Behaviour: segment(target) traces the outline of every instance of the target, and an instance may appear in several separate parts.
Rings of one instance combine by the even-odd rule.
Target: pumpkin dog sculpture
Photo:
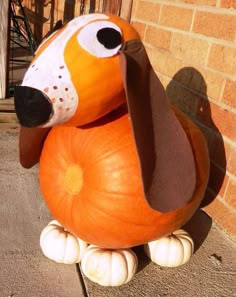
[[[203,136],[197,127],[181,113],[169,104],[164,89],[152,68],[145,50],[135,29],[128,23],[116,16],[100,14],[91,14],[76,18],[56,31],[45,40],[38,49],[21,85],[15,91],[15,109],[21,125],[20,138],[20,159],[23,167],[31,167],[40,160],[39,173],[41,191],[49,209],[58,222],[51,223],[41,237],[41,245],[45,254],[57,261],[68,262],[61,256],[55,257],[57,248],[52,241],[45,243],[45,234],[52,232],[66,232],[92,245],[88,248],[81,248],[85,253],[76,258],[77,263],[82,257],[82,267],[86,275],[102,285],[118,285],[128,282],[136,270],[135,256],[129,248],[146,243],[146,250],[151,259],[160,265],[173,266],[181,265],[189,259],[188,255],[171,255],[172,259],[164,263],[163,259],[169,249],[160,242],[163,238],[168,239],[174,231],[180,238],[183,252],[192,254],[192,242],[184,231],[175,231],[188,221],[197,209],[203,197],[208,179],[209,164],[207,149]],[[104,261],[110,261],[113,254],[113,276],[110,272],[111,267],[104,265]],[[122,270],[125,262],[129,272]],[[61,246],[57,249],[65,251],[65,246]],[[117,248],[119,253],[114,257]],[[44,251],[43,244],[47,245]]]

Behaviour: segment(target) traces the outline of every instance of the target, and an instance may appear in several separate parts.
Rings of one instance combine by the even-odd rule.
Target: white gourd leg
[[[103,286],[119,286],[129,282],[133,277],[137,271],[138,261],[135,253],[130,249],[120,249],[114,250],[102,248],[92,245],[90,245],[86,250],[82,258],[81,263],[81,267],[84,274],[91,280],[96,283]]]
[[[82,256],[86,249],[88,245],[87,243],[72,234],[63,227],[60,223],[53,219],[42,231],[40,237],[40,244],[43,254],[50,259],[55,261],[55,262],[67,264],[71,264],[80,263]]]
[[[147,243],[144,247],[144,249],[148,257],[155,263],[161,266],[166,267],[177,267],[186,263],[189,261],[194,251],[194,244],[192,239],[190,235],[183,229],[179,229],[167,236],[151,242]]]

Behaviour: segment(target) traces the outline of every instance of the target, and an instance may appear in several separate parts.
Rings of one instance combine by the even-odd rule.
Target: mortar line
[[[221,0],[217,0],[216,3],[216,7],[219,8],[220,8]]]
[[[181,60],[183,62],[183,66],[187,63],[189,65],[193,65],[191,66],[195,68],[197,67],[201,67],[203,69],[208,71],[212,73],[220,76],[225,79],[229,79],[233,81],[235,81],[235,76],[231,74],[225,73],[218,70],[210,67],[206,65],[200,64],[196,62],[194,64],[194,62],[189,64],[189,61],[186,60],[173,53],[170,53],[168,54],[178,60]],[[153,49],[162,50],[159,48],[153,47]],[[150,47],[150,44],[149,45]],[[232,108],[231,109],[232,111]]]
[[[78,275],[79,280],[81,285],[82,291],[84,295],[84,297],[89,297],[86,286],[84,279],[82,275],[80,264],[76,264],[76,268]]]
[[[177,81],[173,82],[177,85],[181,86],[184,89],[192,93],[197,95],[201,95],[205,100],[208,100],[214,104],[230,112],[235,112],[236,110],[233,108],[225,104],[214,99],[210,97],[206,94],[204,94],[199,91],[193,89]],[[159,72],[158,70],[157,72],[171,80],[173,79],[169,77],[169,76]],[[220,106],[219,104],[220,102]]]
[[[162,13],[163,4],[160,3],[160,7],[158,19],[158,24],[160,24],[161,17]]]
[[[225,89],[226,83],[226,78],[224,78],[224,79],[221,90],[219,98],[219,101],[222,103],[220,104],[225,104],[222,102]]]
[[[209,101],[214,104],[230,112],[232,112],[232,108],[231,108],[227,105],[222,104],[220,101],[221,105],[219,105],[219,102],[206,95],[205,95],[200,92],[190,88],[187,86],[175,80],[174,80],[174,84],[181,86],[184,89],[192,93],[197,95],[201,95],[202,98]],[[223,135],[220,133],[223,139],[223,141],[227,143],[234,148],[236,148],[236,142],[227,137],[228,136]],[[195,123],[196,121],[198,125],[207,129],[212,133],[217,136],[219,136],[217,132],[211,129],[210,127],[206,126],[200,122],[196,119],[194,119]],[[158,73],[158,76],[161,76],[168,80],[169,82],[174,79],[172,78],[169,77],[169,76],[158,71],[155,72]],[[229,172],[227,172],[230,177],[234,177],[234,178],[236,177]]]
[[[236,48],[236,46],[235,41],[231,41],[223,39],[219,39],[213,36],[209,36],[191,31],[178,29],[179,28],[170,27],[153,22],[138,18],[132,18],[132,20],[140,23],[144,24],[161,29],[174,33],[182,34],[187,36],[190,37],[199,39],[205,41],[213,43],[218,45],[227,46],[232,48]]]
[[[190,27],[190,32],[194,33],[193,30],[194,23],[195,21],[196,9],[193,9],[192,21]]]
[[[214,199],[218,199],[231,213],[236,214],[236,210],[231,207],[233,206],[230,206],[224,198],[220,195],[214,192],[211,188],[207,187],[207,189],[212,195],[216,195],[218,196]]]
[[[163,0],[158,0],[158,3],[163,4],[168,6],[172,6],[185,9],[195,9],[202,12],[207,12],[230,15],[236,16],[236,11],[235,11],[232,9],[225,8],[216,6],[204,5],[200,5],[192,4],[188,3],[170,2]]]

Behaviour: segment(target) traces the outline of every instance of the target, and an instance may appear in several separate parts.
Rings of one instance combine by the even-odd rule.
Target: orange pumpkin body
[[[124,248],[139,245],[164,236],[180,227],[189,220],[202,200],[207,181],[208,171],[208,157],[205,142],[201,133],[196,126],[180,113],[176,114],[185,130],[191,144],[195,159],[197,178],[197,185],[191,201],[183,207],[168,213],[161,213],[150,208],[143,194],[138,158],[134,143],[130,121],[127,113],[120,114],[117,110],[105,118],[96,122],[95,124],[80,128],[60,126],[54,127],[49,134],[44,145],[40,161],[40,182],[42,193],[49,208],[53,215],[63,226],[86,242],[107,248]]]

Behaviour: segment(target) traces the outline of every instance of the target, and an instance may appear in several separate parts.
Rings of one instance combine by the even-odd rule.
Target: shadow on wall
[[[208,145],[209,155],[212,156],[217,156],[217,163],[220,163],[221,170],[218,168],[211,162],[210,169],[210,174],[208,186],[212,191],[207,191],[201,207],[207,206],[209,204],[215,199],[221,188],[226,171],[226,159],[223,138],[214,122],[213,122],[211,114],[211,109],[207,95],[207,85],[201,73],[193,67],[186,67],[179,70],[167,86],[166,91],[168,97],[171,103],[177,107],[194,121],[197,126],[202,130]]]

